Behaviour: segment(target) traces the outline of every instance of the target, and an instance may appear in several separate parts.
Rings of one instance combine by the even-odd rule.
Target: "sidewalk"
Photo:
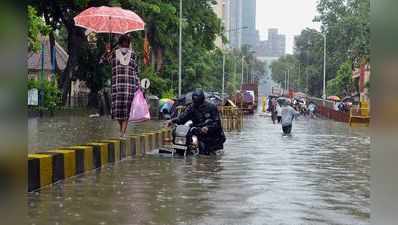
[[[88,113],[81,113],[81,115],[68,115],[40,118],[28,118],[28,152],[31,153],[48,150],[62,146],[68,146],[85,143],[95,140],[112,137],[118,137],[119,133],[118,130],[118,126],[116,122],[111,120],[109,116],[106,117],[90,118]],[[136,133],[141,133],[160,128],[162,125],[161,121],[154,120],[138,124],[130,124],[127,132],[131,134]]]

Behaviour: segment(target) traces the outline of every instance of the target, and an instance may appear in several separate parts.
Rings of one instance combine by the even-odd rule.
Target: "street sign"
[[[39,94],[38,89],[34,89],[36,88],[28,90],[28,105],[33,106],[38,106],[39,99],[38,96]]]
[[[141,87],[144,89],[148,89],[150,87],[150,83],[149,79],[145,78],[141,80]]]

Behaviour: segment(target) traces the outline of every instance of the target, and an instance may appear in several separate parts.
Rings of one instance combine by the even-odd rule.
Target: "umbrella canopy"
[[[294,92],[294,97],[305,97],[308,96],[304,93],[300,92],[296,92],[295,94]]]
[[[112,7],[103,6],[99,7],[92,7],[85,10],[78,15],[74,19],[76,26],[82,27],[91,31],[98,33],[108,33],[125,34],[133,31],[144,30],[145,23],[138,15],[133,12],[129,10],[125,10],[119,7]]]
[[[340,97],[336,96],[330,96],[326,99],[334,101],[340,101],[341,100]]]
[[[353,100],[354,99],[350,96],[347,96],[343,98],[342,101],[343,102],[352,102]]]
[[[163,104],[169,102],[174,103],[174,100],[166,98],[162,98],[164,99],[160,99],[160,103]]]
[[[285,103],[288,104],[292,101],[288,98],[284,97],[280,97],[278,98],[277,99],[278,103],[282,105],[283,104]]]
[[[164,112],[165,110],[165,112],[170,113],[173,106],[173,103],[171,102],[165,102],[160,108],[160,112]]]
[[[220,96],[216,95],[211,95],[207,97],[207,100],[212,103],[216,105],[217,106],[221,105],[222,103],[222,98]]]
[[[174,101],[170,99],[164,98],[165,99],[160,99],[159,104],[160,108],[161,108],[166,104],[173,105],[174,103]]]

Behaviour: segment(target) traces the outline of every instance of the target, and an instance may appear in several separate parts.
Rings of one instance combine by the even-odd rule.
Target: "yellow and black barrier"
[[[107,143],[91,142],[93,143],[88,143],[87,146],[89,146],[93,147],[93,162],[94,168],[99,168],[108,163],[108,145]]]
[[[64,155],[60,153],[54,152],[39,152],[41,153],[36,153],[39,154],[49,156],[51,159],[52,178],[52,180],[53,184],[54,183],[65,178],[64,173],[65,175],[64,166]]]
[[[28,191],[30,191],[38,189],[41,187],[48,185],[52,183],[52,160],[51,156],[47,155],[37,154],[29,154],[28,157]]]
[[[156,147],[156,133],[145,133],[144,136],[146,136],[148,140],[148,144],[146,148],[146,152],[148,152],[154,150]]]
[[[158,131],[154,134],[156,134],[156,144],[155,148],[157,148],[161,147],[163,143],[161,142],[163,142],[162,137],[162,131]]]
[[[114,162],[119,161],[122,159],[122,155],[123,155],[121,151],[121,141],[119,140],[101,140],[100,143],[107,143],[108,145],[108,162]]]
[[[132,135],[133,136],[129,136],[128,138],[130,142],[130,150],[129,148],[130,154],[132,157],[137,156],[139,151],[140,151],[141,147],[141,140],[140,136]]]
[[[77,174],[78,174],[94,169],[93,152],[93,147],[91,146],[74,146],[70,147],[58,148],[61,150],[71,150],[75,152],[76,175]]]
[[[86,144],[66,147],[62,147],[52,150],[28,155],[28,191],[34,191],[63,179],[78,175],[90,170],[100,168],[109,163],[114,163],[128,157],[143,156],[148,152],[158,148],[164,144],[166,140],[171,140],[171,129],[161,129],[163,130],[137,135],[130,135],[127,139],[113,138],[94,141]]]
[[[64,165],[63,166],[63,170],[61,167],[61,171],[63,171],[62,175],[59,176],[63,179],[76,175],[76,160],[75,151],[69,150],[52,150],[45,153],[47,153],[61,154],[64,162],[59,162],[60,166]],[[56,164],[55,167],[57,166]]]

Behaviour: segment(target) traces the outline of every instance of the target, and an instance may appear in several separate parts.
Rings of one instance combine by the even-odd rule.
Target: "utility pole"
[[[237,60],[236,58],[235,60],[235,56],[233,56],[234,68],[234,76],[233,74],[234,79],[232,80],[236,81],[237,69],[237,63],[238,65]]]
[[[307,94],[306,92],[307,95],[309,91],[308,86],[308,73],[306,70],[306,90]]]
[[[246,83],[249,83],[250,81],[249,75],[250,76],[251,76],[250,71],[250,61],[247,65],[247,72],[246,70],[247,74],[246,79]]]
[[[181,95],[182,89],[181,91],[182,85],[182,0],[180,0],[180,7],[179,30],[179,66],[178,83],[178,96],[181,97]]]
[[[285,76],[284,89],[285,91],[287,88],[287,71],[285,71]]]
[[[301,79],[301,65],[299,62],[299,68],[298,79],[298,83],[296,85],[296,89],[300,89],[301,92],[301,86],[300,88],[301,84],[300,86],[301,81],[300,83]]]
[[[223,73],[222,80],[222,103],[223,103],[224,103],[224,99],[225,85],[225,60],[226,60],[224,49],[223,50],[223,64],[222,73]],[[223,105],[224,105],[224,104],[221,104]]]
[[[289,94],[290,84],[290,69],[288,69],[287,76],[287,88]]]
[[[324,41],[324,66],[323,70],[324,68],[323,75],[323,99],[326,100],[326,35],[321,33],[322,37],[323,35]]]
[[[224,100],[225,80],[225,48],[224,41],[222,41],[222,47],[223,59],[223,63],[222,86],[222,92],[223,98]],[[225,31],[224,32],[224,33],[228,33],[233,31],[237,31],[249,28],[247,26],[243,26],[238,28]],[[236,69],[236,63],[234,59],[235,64],[234,67],[234,77],[235,79]],[[243,76],[242,79],[241,83],[243,84]],[[243,72],[243,67],[242,70]]]
[[[241,61],[241,88],[240,88],[241,90],[244,80],[244,56],[242,56]]]

